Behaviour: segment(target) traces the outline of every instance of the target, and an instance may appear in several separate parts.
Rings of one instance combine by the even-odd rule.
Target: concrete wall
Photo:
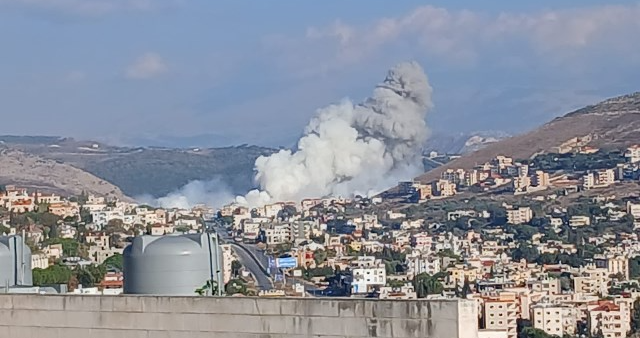
[[[337,299],[247,298],[232,297],[222,298],[149,296],[35,295],[0,294],[0,337],[25,338],[201,338],[268,338],[283,337],[287,338],[388,337],[453,338],[478,338],[476,306],[474,302],[449,300],[429,301],[392,301]]]

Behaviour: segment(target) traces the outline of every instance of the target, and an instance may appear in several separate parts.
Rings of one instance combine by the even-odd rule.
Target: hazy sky
[[[317,107],[348,97],[359,100],[368,95],[375,84],[382,80],[387,69],[398,62],[415,58],[427,72],[434,90],[435,109],[429,114],[428,123],[435,131],[454,132],[481,130],[523,131],[580,106],[610,96],[640,90],[640,3],[633,1],[484,1],[354,1],[332,0],[317,1],[121,0],[0,0],[0,134],[46,134],[98,139],[122,144],[145,142],[184,143],[291,145]]]

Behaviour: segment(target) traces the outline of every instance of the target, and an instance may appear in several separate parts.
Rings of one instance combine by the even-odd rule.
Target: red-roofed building
[[[621,338],[626,336],[630,329],[630,310],[625,303],[616,304],[610,301],[601,301],[588,311],[589,326],[589,330],[593,335],[601,333],[604,338]]]

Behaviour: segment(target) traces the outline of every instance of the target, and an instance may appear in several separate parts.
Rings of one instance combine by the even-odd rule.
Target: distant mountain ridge
[[[13,184],[35,190],[54,192],[60,194],[79,194],[83,192],[105,196],[116,197],[122,200],[128,200],[127,196],[116,186],[87,172],[64,163],[24,152],[14,149],[10,149],[0,144],[0,184]]]
[[[74,169],[66,169],[70,176],[79,175],[83,172],[94,177],[96,181],[101,181],[119,187],[115,192],[129,196],[150,195],[154,197],[160,197],[172,192],[194,180],[217,180],[225,183],[225,189],[234,194],[244,193],[253,187],[253,169],[255,160],[258,156],[272,154],[276,149],[245,145],[232,147],[202,149],[198,148],[184,149],[157,147],[116,147],[93,141],[82,141],[69,138],[42,136],[0,136],[0,145],[8,150],[19,152],[39,160],[33,163],[34,168],[52,162],[62,166],[68,166]],[[11,175],[4,175],[4,182],[23,182],[28,180],[22,178],[19,172],[14,170]],[[65,185],[54,188],[59,191],[76,192],[75,188]],[[51,185],[51,177],[43,175],[40,184]],[[40,173],[46,168],[37,168]],[[36,179],[30,175],[29,180]]]
[[[554,152],[560,149],[579,145],[603,148],[624,148],[634,144],[640,144],[640,92],[637,92],[608,99],[599,103],[582,108],[555,119],[529,132],[499,141],[474,152],[470,153],[422,175],[417,179],[427,182],[438,178],[445,169],[455,168],[470,169],[477,164],[486,162],[498,155],[510,156],[516,159],[525,159],[542,152]]]

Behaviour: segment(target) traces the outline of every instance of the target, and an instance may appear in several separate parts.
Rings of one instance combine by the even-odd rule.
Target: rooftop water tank
[[[200,233],[196,234],[153,236],[148,235],[136,237],[133,241],[124,251],[124,294],[185,295],[197,295],[196,290],[203,287],[209,280],[222,281],[222,252],[219,248],[217,240],[214,234]]]
[[[31,256],[31,250],[24,242],[21,236],[15,235],[13,236],[0,236],[0,287],[21,286],[27,285],[28,286],[32,285]]]

